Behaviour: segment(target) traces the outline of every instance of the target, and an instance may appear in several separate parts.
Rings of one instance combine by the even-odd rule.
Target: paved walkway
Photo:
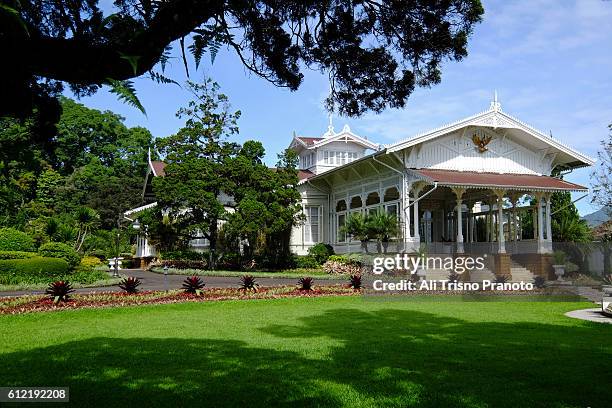
[[[591,309],[584,309],[568,312],[564,314],[567,316],[573,318],[595,322],[612,324],[612,317],[605,316],[601,311],[601,308],[595,308]]]
[[[138,288],[141,290],[165,290],[166,286],[164,279],[164,275],[138,269],[124,269],[119,272],[123,275],[132,276],[141,279],[142,285]],[[203,276],[202,279],[208,288],[238,287],[240,284],[240,277],[227,277]],[[256,279],[260,286],[272,286],[297,285],[297,278],[262,278],[257,277]],[[167,289],[180,289],[186,276],[184,275],[173,275],[169,274],[167,277]],[[84,293],[104,291],[122,291],[116,286],[107,286],[105,287],[98,287],[82,288],[76,289],[76,293]],[[28,294],[44,294],[44,290],[31,290],[24,291],[0,292],[0,296],[18,296]],[[331,285],[341,283],[345,283],[345,280],[317,280],[315,277],[315,285]]]

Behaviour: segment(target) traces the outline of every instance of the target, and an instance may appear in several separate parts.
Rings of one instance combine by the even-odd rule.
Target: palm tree
[[[366,222],[368,231],[368,235],[376,239],[378,252],[380,254],[384,249],[384,253],[387,253],[388,245],[391,237],[397,235],[399,229],[396,216],[383,211],[379,211],[369,215]]]
[[[368,252],[367,244],[370,238],[368,234],[368,230],[367,219],[360,213],[356,213],[349,215],[344,226],[341,227],[340,231],[360,241],[363,249],[365,253],[369,253]]]
[[[79,207],[76,212],[75,215],[78,230],[75,245],[75,250],[80,251],[86,236],[93,229],[97,227],[99,223],[100,218],[98,213],[93,209],[86,207]]]

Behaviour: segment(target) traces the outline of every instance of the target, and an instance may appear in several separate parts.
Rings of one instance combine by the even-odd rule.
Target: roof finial
[[[501,105],[498,100],[498,96],[496,88],[494,91],[494,98],[490,106],[490,110],[497,111],[501,111]]]

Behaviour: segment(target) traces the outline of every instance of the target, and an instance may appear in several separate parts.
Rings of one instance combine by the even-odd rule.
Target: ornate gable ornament
[[[489,144],[492,139],[491,135],[484,134],[484,133],[475,132],[472,136],[472,140],[474,144],[478,149],[479,152],[482,153],[488,151],[487,145]]]

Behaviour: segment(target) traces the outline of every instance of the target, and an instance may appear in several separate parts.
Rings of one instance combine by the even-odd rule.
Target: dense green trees
[[[0,225],[14,227],[26,231],[35,238],[37,245],[50,241],[66,242],[78,250],[104,250],[100,245],[109,245],[102,239],[96,239],[91,235],[99,228],[109,229],[116,225],[117,216],[127,209],[140,204],[143,178],[146,172],[148,150],[153,144],[153,137],[147,129],[126,127],[121,116],[108,111],[103,112],[88,108],[67,98],[61,98],[63,113],[58,123],[57,132],[47,143],[31,144],[28,149],[19,148],[28,142],[37,129],[28,121],[21,123],[11,119],[0,119],[0,217]]]
[[[151,210],[145,215],[154,241],[166,249],[185,246],[189,240],[203,237],[208,240],[210,251],[210,265],[214,267],[217,257],[217,243],[222,222],[224,242],[236,244],[240,240],[245,242],[246,256],[253,256],[257,251],[269,258],[270,263],[277,265],[289,255],[289,237],[292,226],[299,220],[298,216],[300,196],[296,189],[297,181],[297,159],[294,152],[286,152],[281,155],[277,168],[271,170],[263,162],[265,152],[261,142],[247,141],[242,146],[228,141],[228,137],[238,132],[237,121],[241,112],[230,112],[228,98],[219,92],[219,86],[210,80],[201,85],[189,82],[187,86],[195,98],[186,107],[179,110],[177,115],[186,120],[185,126],[174,135],[158,140],[157,147],[165,157],[165,176],[154,179],[153,186],[159,209]],[[231,200],[230,209],[224,204]]]

